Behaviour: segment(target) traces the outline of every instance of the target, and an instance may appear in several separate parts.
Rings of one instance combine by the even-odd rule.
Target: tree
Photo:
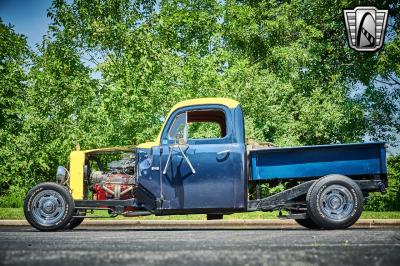
[[[369,199],[366,208],[367,210],[376,211],[396,211],[400,210],[400,156],[398,155],[389,158],[387,163],[388,167],[388,180],[389,186],[385,194],[379,193],[373,193]]]
[[[25,96],[26,82],[26,69],[30,55],[30,53],[24,36],[15,33],[11,25],[5,25],[0,18],[0,89],[0,130],[12,133],[16,133],[20,128],[22,121],[18,114],[21,104],[21,103]]]
[[[18,166],[14,160],[18,151],[14,147],[13,143],[16,137],[23,126],[23,117],[20,112],[22,108],[24,99],[26,99],[27,79],[27,75],[26,70],[28,66],[30,57],[30,52],[27,45],[25,37],[16,33],[11,25],[5,25],[0,18],[0,148],[0,191],[15,190],[19,190],[17,188],[26,184],[20,180],[15,181],[12,175],[6,174],[15,172]]]

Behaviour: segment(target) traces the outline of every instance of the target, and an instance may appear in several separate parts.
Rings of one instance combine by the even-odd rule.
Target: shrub
[[[0,207],[7,208],[16,208],[23,207],[24,198],[25,198],[28,189],[26,188],[21,187],[17,186],[11,186],[5,195],[0,196]]]
[[[388,158],[387,164],[388,168],[388,180],[389,186],[386,193],[383,194],[378,192],[376,193],[371,193],[371,197],[369,198],[368,202],[365,207],[366,210],[381,211],[400,211],[400,155],[396,155],[398,156]]]

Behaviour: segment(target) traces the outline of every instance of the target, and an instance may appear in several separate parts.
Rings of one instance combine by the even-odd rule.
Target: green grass
[[[139,217],[125,217],[119,216],[113,219],[123,220],[127,219],[146,220],[205,220],[207,215],[202,215],[184,215],[162,216],[154,216],[154,215]],[[229,215],[225,215],[224,219],[230,220],[239,219],[277,219],[278,212],[277,211],[273,212],[255,212],[237,213]],[[392,212],[381,212],[363,211],[361,218],[368,219],[400,219],[400,211]],[[11,219],[13,220],[24,219],[23,208],[0,208],[0,220]],[[94,214],[87,214],[90,215],[106,215],[106,211],[95,211]],[[108,218],[101,218],[104,219],[110,219]]]
[[[23,208],[0,208],[0,218],[1,220],[8,219],[25,219],[23,211]]]

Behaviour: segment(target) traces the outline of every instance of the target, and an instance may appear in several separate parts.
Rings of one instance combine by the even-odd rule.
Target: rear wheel
[[[317,180],[315,183],[310,189],[307,194],[307,214],[314,223],[322,228],[329,229],[344,229],[349,227],[355,223],[359,218],[363,209],[363,195],[361,190],[355,182],[346,176],[338,175],[330,175]]]
[[[32,188],[28,193],[24,203],[24,213],[27,220],[32,226],[41,231],[53,231],[63,229],[71,219],[74,208],[74,202],[70,193],[61,185],[54,183],[42,183]]]
[[[306,218],[304,219],[294,219],[298,224],[306,228],[311,229],[321,229],[321,227],[315,223],[312,219],[310,219],[304,211],[301,211],[294,210],[290,211],[290,214],[299,214],[306,215]]]

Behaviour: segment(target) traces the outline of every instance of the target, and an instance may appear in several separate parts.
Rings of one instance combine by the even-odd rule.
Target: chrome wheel
[[[352,213],[354,206],[354,199],[352,194],[349,189],[341,185],[330,185],[322,191],[319,202],[320,211],[330,219],[338,221],[346,219]]]
[[[62,195],[58,192],[53,190],[43,190],[34,196],[32,200],[32,207],[31,211],[33,219],[39,224],[43,226],[51,226],[58,223],[63,217],[65,213],[66,204],[64,199]]]
[[[70,192],[66,187],[55,183],[48,182],[39,184],[30,189],[28,192],[24,202],[24,211],[25,217],[30,224],[37,229],[43,231],[55,231],[64,228],[67,223],[71,220],[75,207],[74,201]]]
[[[325,229],[344,229],[349,227],[355,223],[359,218],[363,209],[363,195],[362,191],[357,183],[351,179],[345,176],[336,174],[332,174],[319,179],[312,185],[307,193],[306,201],[307,205],[307,215],[315,224]]]

